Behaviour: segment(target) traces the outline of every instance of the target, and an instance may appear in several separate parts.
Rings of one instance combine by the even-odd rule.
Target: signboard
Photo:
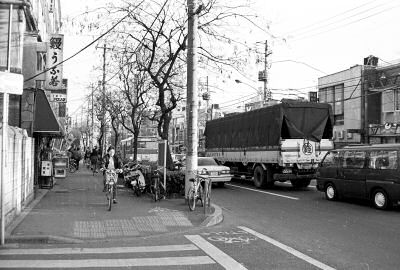
[[[55,102],[59,102],[63,103],[67,102],[67,96],[66,94],[56,93],[52,93],[51,96],[52,97],[51,100]]]
[[[48,42],[47,55],[48,66],[49,70],[46,73],[46,89],[51,90],[59,90],[64,88],[62,83],[63,79],[62,76],[63,72],[62,65],[56,65],[63,61],[63,50],[64,42],[62,34],[54,34],[50,36],[50,41]]]
[[[23,91],[23,75],[14,73],[4,72],[0,72],[0,93],[6,93],[11,94],[22,95]]]

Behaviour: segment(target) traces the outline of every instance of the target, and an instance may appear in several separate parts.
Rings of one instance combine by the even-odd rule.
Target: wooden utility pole
[[[265,49],[264,58],[265,56],[264,63],[264,102],[266,101],[270,101],[270,96],[269,92],[267,88],[268,78],[268,64],[267,60],[268,54],[268,42],[266,39],[265,44]]]
[[[189,179],[194,178],[194,172],[197,171],[198,139],[198,129],[197,125],[198,121],[198,102],[197,67],[197,30],[198,26],[197,17],[199,11],[196,8],[195,0],[187,0],[188,12],[188,28],[187,75],[187,111],[186,115],[187,129],[187,146],[186,161],[185,184],[185,192],[186,200],[190,184]]]
[[[105,118],[105,79],[106,73],[105,75],[106,69],[106,45],[104,42],[103,51],[103,71],[102,90],[102,117],[101,121],[102,135],[103,133],[102,140],[102,154],[104,157],[106,150],[106,137]]]
[[[91,97],[91,132],[91,136],[90,147],[93,149],[94,130],[94,86],[92,83],[91,88],[92,86]]]

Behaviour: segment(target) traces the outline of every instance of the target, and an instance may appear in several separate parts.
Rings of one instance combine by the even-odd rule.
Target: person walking
[[[72,155],[73,153],[73,158],[75,159],[77,167],[77,170],[79,170],[79,165],[81,158],[82,160],[82,155],[79,147],[77,147],[74,151],[73,149]]]
[[[122,167],[122,163],[117,155],[115,155],[115,148],[112,146],[110,146],[107,151],[107,153],[103,158],[103,162],[102,162],[104,170],[105,169],[115,170],[123,168]],[[104,184],[103,192],[107,191],[106,190],[106,180],[105,171],[103,171],[103,186]],[[116,198],[116,189],[114,189],[114,198],[113,203],[117,203]]]
[[[92,170],[96,173],[97,173],[97,169],[98,157],[99,154],[97,150],[97,146],[94,146],[94,147],[91,153],[90,152],[90,157]]]

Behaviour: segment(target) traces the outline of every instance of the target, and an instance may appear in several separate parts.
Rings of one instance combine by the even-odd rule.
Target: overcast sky
[[[399,10],[400,2],[384,0],[341,0],[329,1],[307,0],[303,1],[289,0],[254,0],[253,9],[259,13],[259,22],[270,22],[270,28],[264,31],[256,28],[238,27],[237,33],[249,37],[249,42],[268,40],[269,46],[272,53],[267,60],[270,64],[268,87],[279,90],[273,92],[273,98],[278,99],[282,98],[282,92],[286,94],[304,92],[315,91],[318,77],[343,70],[357,64],[362,64],[363,58],[369,55],[374,55],[380,58],[382,64],[400,61],[400,38],[398,26],[400,22]],[[90,76],[92,68],[101,62],[101,52],[93,47],[87,50],[64,65],[64,76],[69,79],[68,108],[73,117],[80,113],[84,95],[89,91],[85,88],[94,80]],[[245,78],[237,75],[213,77],[210,73],[209,83],[215,90],[212,94],[212,103],[220,103],[230,106],[227,101],[255,93],[254,89],[247,85],[237,85],[234,80],[239,79],[256,88],[262,87],[262,83],[257,82],[257,72],[260,68],[253,63],[249,63],[250,74]],[[91,9],[101,6],[104,1],[93,1],[69,0],[61,2],[63,17],[74,16],[85,11],[86,6]],[[70,56],[91,41],[94,37],[66,33],[64,58]],[[259,43],[258,47],[261,53],[264,46]],[[291,92],[288,88],[300,89]],[[236,104],[228,108],[233,108]]]

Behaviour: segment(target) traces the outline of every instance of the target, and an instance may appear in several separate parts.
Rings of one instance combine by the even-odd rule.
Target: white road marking
[[[137,253],[157,252],[180,251],[184,251],[199,250],[196,246],[192,244],[188,244],[184,245],[174,245],[152,246],[124,247],[95,248],[66,248],[44,249],[8,249],[0,250],[0,255],[43,255],[50,254],[48,255],[63,254],[69,255],[76,254],[106,254]]]
[[[225,184],[225,185],[230,186],[236,188],[238,188],[252,191],[262,193],[271,195],[285,198],[295,200],[299,200],[299,198],[295,197],[288,196],[275,193],[265,191],[249,188],[236,185],[229,184]]]
[[[0,268],[4,267],[8,269],[13,268],[26,268],[31,269],[36,268],[40,269],[69,268],[75,269],[84,268],[102,268],[123,267],[158,266],[191,265],[197,265],[212,264],[216,263],[208,256],[187,256],[185,257],[171,257],[149,258],[121,259],[93,259],[71,260],[0,260],[1,265]]]
[[[335,268],[333,268],[323,263],[312,258],[305,254],[300,252],[297,250],[275,240],[267,236],[257,232],[249,228],[242,226],[237,226],[242,230],[246,231],[251,234],[252,234],[257,237],[266,241],[273,245],[309,263],[323,270],[335,270]]]
[[[241,264],[213,245],[207,241],[199,235],[185,235],[186,238],[192,242],[202,250],[209,256],[226,269],[245,270],[247,269]]]

